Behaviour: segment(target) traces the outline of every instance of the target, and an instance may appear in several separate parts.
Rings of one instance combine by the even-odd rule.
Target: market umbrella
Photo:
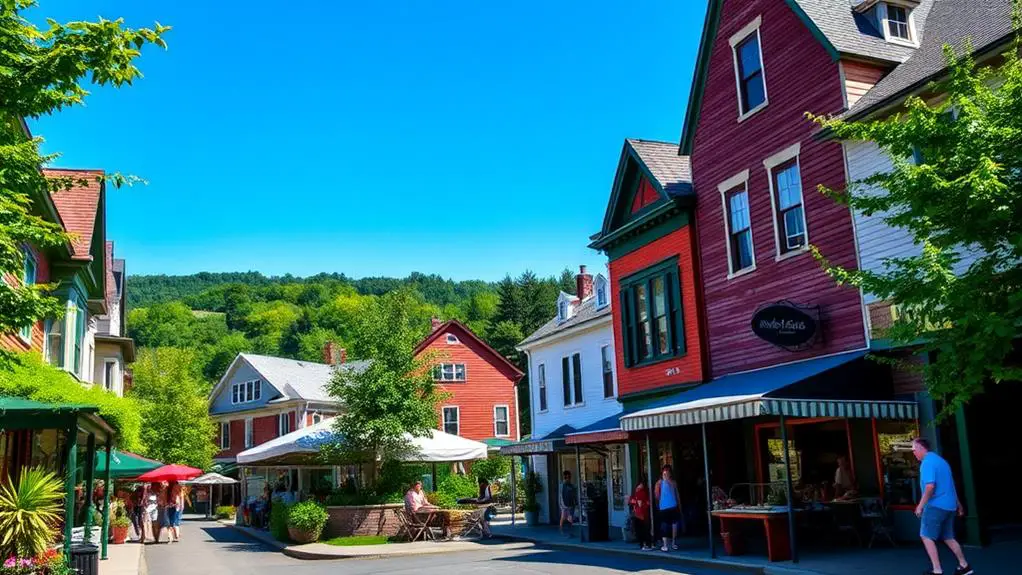
[[[146,458],[130,452],[112,449],[110,458],[112,465],[110,470],[111,478],[115,479],[134,478],[142,474],[162,467],[164,463]],[[107,452],[97,450],[96,457],[95,471],[97,476],[103,477],[107,468]]]
[[[212,495],[213,485],[219,485],[236,484],[237,480],[222,475],[218,473],[210,472],[193,479],[183,482],[192,485],[204,485],[208,486],[207,515],[208,519],[211,513],[213,500]]]
[[[187,466],[176,464],[172,464],[163,466],[138,476],[136,480],[147,482],[176,481],[182,481],[191,479],[202,475],[202,470]]]

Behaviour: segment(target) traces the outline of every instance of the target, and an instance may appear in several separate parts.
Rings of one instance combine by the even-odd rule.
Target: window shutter
[[[684,326],[684,316],[679,273],[675,270],[668,274],[668,294],[670,294],[671,304],[671,322],[672,340],[673,346],[677,355],[683,355],[686,351],[686,344]]]
[[[575,353],[572,358],[573,363],[574,389],[574,403],[579,404],[583,402],[583,386],[580,353]]]
[[[628,303],[629,298],[628,294],[630,290],[626,288],[622,288],[619,294],[622,323],[622,352],[625,366],[629,368],[632,364],[632,358],[633,354],[631,338],[631,327],[632,315]]]
[[[563,398],[563,403],[566,407],[571,404],[571,388],[569,364],[569,357],[562,357],[562,376]]]

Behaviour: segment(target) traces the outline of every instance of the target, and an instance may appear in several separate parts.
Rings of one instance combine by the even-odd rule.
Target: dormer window
[[[911,41],[908,10],[901,6],[887,5],[887,26],[890,37],[907,41]]]
[[[460,342],[456,335],[452,334],[446,334],[446,343],[449,344],[456,344],[460,343]]]
[[[917,46],[917,37],[912,15],[913,9],[919,5],[919,0],[853,0],[853,9],[871,21],[880,35],[888,42],[912,46]]]
[[[595,290],[596,294],[596,305],[597,309],[605,307],[609,302],[609,293],[608,295],[609,288],[607,280],[602,275],[598,275],[595,282],[596,286]]]
[[[568,317],[568,302],[562,299],[558,304],[558,321],[561,322],[565,321]]]

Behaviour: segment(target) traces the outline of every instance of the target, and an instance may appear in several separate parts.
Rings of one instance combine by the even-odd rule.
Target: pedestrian
[[[147,488],[145,512],[142,523],[143,523],[142,541],[144,543],[148,542],[155,543],[159,543],[159,532],[158,528],[159,514],[158,497]]]
[[[647,480],[645,476],[641,476],[629,501],[632,507],[633,517],[633,530],[639,542],[641,550],[646,551],[652,550],[653,544],[650,521],[650,500],[649,491],[647,485]]]
[[[577,491],[571,481],[571,471],[563,471],[563,480],[559,488],[559,499],[560,517],[559,532],[564,536],[564,525],[566,521],[569,525],[567,536],[569,538],[573,537],[574,516],[577,497]]]
[[[135,489],[130,497],[131,504],[130,519],[134,530],[140,542],[145,542],[145,530],[143,524],[145,513],[145,508],[147,501],[146,492],[146,488],[144,484],[140,484]]]
[[[164,528],[167,527],[165,511],[166,509],[166,483],[154,482],[150,486],[150,494],[156,498],[156,514],[153,525],[153,530],[155,542],[159,543],[162,538]]]
[[[671,542],[670,549],[678,550],[677,541],[678,526],[680,519],[680,497],[676,482],[673,478],[671,465],[663,465],[661,479],[656,483],[655,494],[660,521],[661,535],[663,542],[661,551],[665,552],[669,551],[668,542],[668,531],[671,535]]]
[[[913,442],[913,453],[920,463],[920,481],[922,494],[915,511],[916,516],[920,518],[920,536],[932,565],[929,575],[939,575],[943,573],[936,542],[942,539],[958,560],[958,568],[954,571],[954,575],[973,575],[973,570],[969,565],[959,544],[955,538],[954,528],[955,516],[964,516],[964,509],[957,495],[950,466],[945,459],[930,450],[929,442],[923,438],[915,438]]]
[[[480,520],[480,526],[483,538],[489,539],[492,535],[489,524],[491,511],[495,511],[493,507],[493,501],[492,490],[488,480],[482,477],[479,481],[479,495],[476,501],[476,505],[486,506],[482,513]]]
[[[180,542],[180,527],[181,515],[184,509],[184,495],[182,486],[176,481],[171,481],[168,487],[167,496],[166,511],[169,543]]]

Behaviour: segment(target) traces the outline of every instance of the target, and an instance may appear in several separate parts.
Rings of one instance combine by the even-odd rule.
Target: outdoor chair
[[[465,526],[460,535],[465,538],[473,536],[476,532],[481,538],[484,534],[483,527],[483,522],[489,507],[482,507],[471,513],[465,520]]]
[[[866,498],[861,501],[861,514],[864,519],[870,521],[871,531],[871,536],[867,547],[871,548],[878,536],[886,538],[893,548],[897,546],[893,535],[894,531],[886,505],[878,498]]]
[[[411,513],[403,509],[397,509],[393,511],[398,518],[400,525],[398,536],[407,538],[408,542],[414,542],[420,540],[428,540],[430,536],[427,520],[414,513]]]

